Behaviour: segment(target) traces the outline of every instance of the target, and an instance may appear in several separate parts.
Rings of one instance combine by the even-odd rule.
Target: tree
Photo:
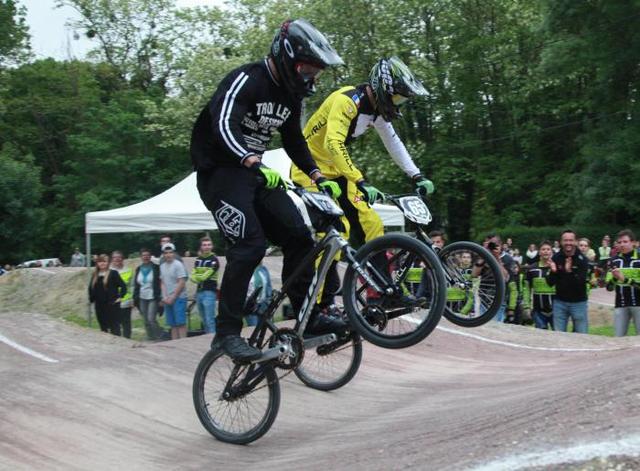
[[[175,7],[175,0],[114,0],[110,1],[96,0],[56,0],[59,6],[70,6],[80,13],[81,18],[71,25],[96,41],[97,47],[92,53],[92,57],[110,64],[119,74],[121,79],[144,91],[159,88],[155,93],[164,94],[170,87],[170,81],[182,73],[184,58],[189,57],[194,47],[201,43],[215,43],[221,36],[221,30],[225,24],[223,12],[217,8],[205,8],[179,9]]]
[[[27,57],[29,50],[29,36],[25,18],[26,12],[24,7],[18,7],[15,0],[0,0],[0,68],[7,65],[21,61]]]
[[[42,211],[39,206],[42,189],[40,181],[40,170],[34,163],[33,157],[29,155],[23,155],[14,147],[6,144],[0,151],[0,193],[2,197],[0,201],[0,260],[12,263],[16,263],[27,257],[32,249],[40,244],[39,236],[42,232]]]

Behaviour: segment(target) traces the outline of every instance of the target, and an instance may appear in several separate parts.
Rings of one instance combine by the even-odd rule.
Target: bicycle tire
[[[370,295],[363,296],[362,293],[367,290],[367,283],[359,279],[358,273],[352,266],[348,266],[344,276],[343,289],[343,300],[346,312],[352,324],[364,339],[380,347],[392,349],[405,348],[416,344],[428,336],[437,325],[442,315],[446,298],[446,282],[439,258],[427,245],[404,234],[388,234],[364,244],[355,254],[356,259],[370,276],[377,277],[372,267],[384,265],[384,272],[382,276],[401,276],[409,266],[419,266],[424,278],[425,291],[429,296],[428,305],[419,306],[421,319],[414,318],[417,311],[405,304],[397,290],[406,291],[405,281],[389,279],[394,290],[394,298],[390,299],[385,295],[380,298],[381,309],[372,304]],[[401,312],[408,311],[377,326],[372,324],[371,317],[367,310],[376,312],[385,311],[379,315],[385,319],[390,319],[390,310],[386,308],[387,302]],[[393,263],[402,265],[399,269]]]
[[[444,269],[448,287],[447,301],[445,304],[444,317],[454,324],[464,327],[475,327],[485,324],[493,318],[500,308],[504,301],[505,291],[505,283],[500,266],[493,254],[479,244],[467,241],[458,241],[445,246],[438,253]],[[465,271],[474,270],[474,265],[480,260],[484,261],[484,266],[478,275],[464,274]],[[465,266],[460,255],[466,252],[471,253],[470,268]]]
[[[339,345],[332,349],[332,344],[305,351],[303,363],[294,370],[295,375],[307,386],[313,389],[324,391],[331,391],[342,387],[351,381],[357,372],[362,361],[362,342],[360,336],[354,332],[346,342],[339,346],[340,341],[335,342]],[[333,368],[339,362],[340,366]]]
[[[235,444],[248,444],[258,439],[266,433],[272,426],[278,413],[280,401],[280,388],[277,375],[272,366],[268,365],[237,365],[230,358],[218,351],[209,350],[201,360],[195,372],[192,392],[195,409],[200,421],[207,431],[217,439],[223,442]],[[246,379],[246,375],[250,368],[262,368],[262,378],[255,387],[245,394],[241,394],[233,400],[225,400],[221,396],[230,375],[239,373],[237,380]],[[262,414],[259,409],[264,409],[263,415],[256,418],[254,425],[251,417],[240,417],[244,414],[248,415],[258,411],[258,415]],[[252,398],[251,406],[248,405],[247,398]],[[227,422],[239,419],[237,424]],[[225,409],[221,415],[220,408]],[[213,383],[209,386],[209,380]]]

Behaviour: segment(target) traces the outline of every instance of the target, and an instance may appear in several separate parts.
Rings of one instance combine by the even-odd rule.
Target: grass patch
[[[595,335],[599,335],[613,337],[615,334],[613,325],[605,325],[599,326],[589,327],[589,334]],[[636,335],[636,329],[632,322],[628,331],[628,335]]]
[[[64,320],[72,323],[84,328],[89,328],[98,331],[100,330],[98,322],[94,315],[92,316],[91,325],[88,324],[86,315],[81,316],[76,314],[69,314],[64,316]],[[132,318],[132,332],[131,339],[137,341],[142,341],[147,340],[144,325],[144,321],[139,317],[134,315]],[[165,330],[169,328],[165,325],[164,316],[157,318],[158,323],[161,328]]]

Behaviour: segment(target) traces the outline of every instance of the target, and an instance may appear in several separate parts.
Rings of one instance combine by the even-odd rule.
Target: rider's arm
[[[331,155],[332,162],[340,174],[350,181],[357,182],[363,179],[363,175],[355,166],[346,148],[345,143],[351,123],[357,116],[358,111],[352,99],[344,95],[340,94],[335,96],[334,102],[327,116],[327,127],[325,136],[324,147]]]
[[[301,130],[301,106],[299,105],[292,110],[292,114],[283,125],[281,129],[281,135],[284,149],[295,164],[310,177],[315,180],[320,174],[318,167],[312,157]]]
[[[212,133],[217,143],[224,147],[232,154],[238,158],[239,163],[245,164],[245,159],[257,155],[248,149],[240,125],[249,108],[250,104],[254,103],[254,86],[252,79],[244,71],[240,71],[236,74],[228,77],[228,89],[220,99],[212,99],[208,106],[211,117]]]
[[[392,123],[386,121],[380,117],[377,117],[374,122],[374,126],[381,138],[385,147],[393,160],[410,178],[414,178],[421,173],[417,166],[416,166],[403,143],[393,128]]]

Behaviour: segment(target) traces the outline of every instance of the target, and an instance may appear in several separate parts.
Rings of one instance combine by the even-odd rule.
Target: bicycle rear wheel
[[[436,254],[422,242],[402,234],[388,234],[367,243],[356,252],[355,258],[365,271],[367,276],[363,278],[351,264],[346,270],[343,285],[343,299],[346,311],[352,324],[365,339],[378,346],[385,348],[404,348],[418,343],[430,334],[439,322],[443,311],[446,298],[446,283],[440,262]],[[366,278],[370,280],[386,291],[380,294]]]
[[[335,390],[345,385],[354,377],[358,370],[362,359],[362,343],[359,335],[353,331],[346,339],[339,339],[334,343],[306,350],[303,363],[293,371],[299,379],[307,386],[314,389],[325,391]]]
[[[194,405],[199,419],[207,431],[220,441],[236,444],[245,444],[255,441],[269,430],[277,416],[280,400],[280,390],[278,378],[272,366],[263,364],[239,365],[219,351],[210,350],[201,360],[196,370],[192,389]]]
[[[493,318],[504,301],[505,289],[505,283],[501,268],[494,256],[487,249],[473,242],[463,241],[452,243],[444,247],[439,254],[445,273],[448,285],[444,316],[454,324],[464,327],[476,327],[484,324]],[[476,265],[481,263],[482,267]]]

